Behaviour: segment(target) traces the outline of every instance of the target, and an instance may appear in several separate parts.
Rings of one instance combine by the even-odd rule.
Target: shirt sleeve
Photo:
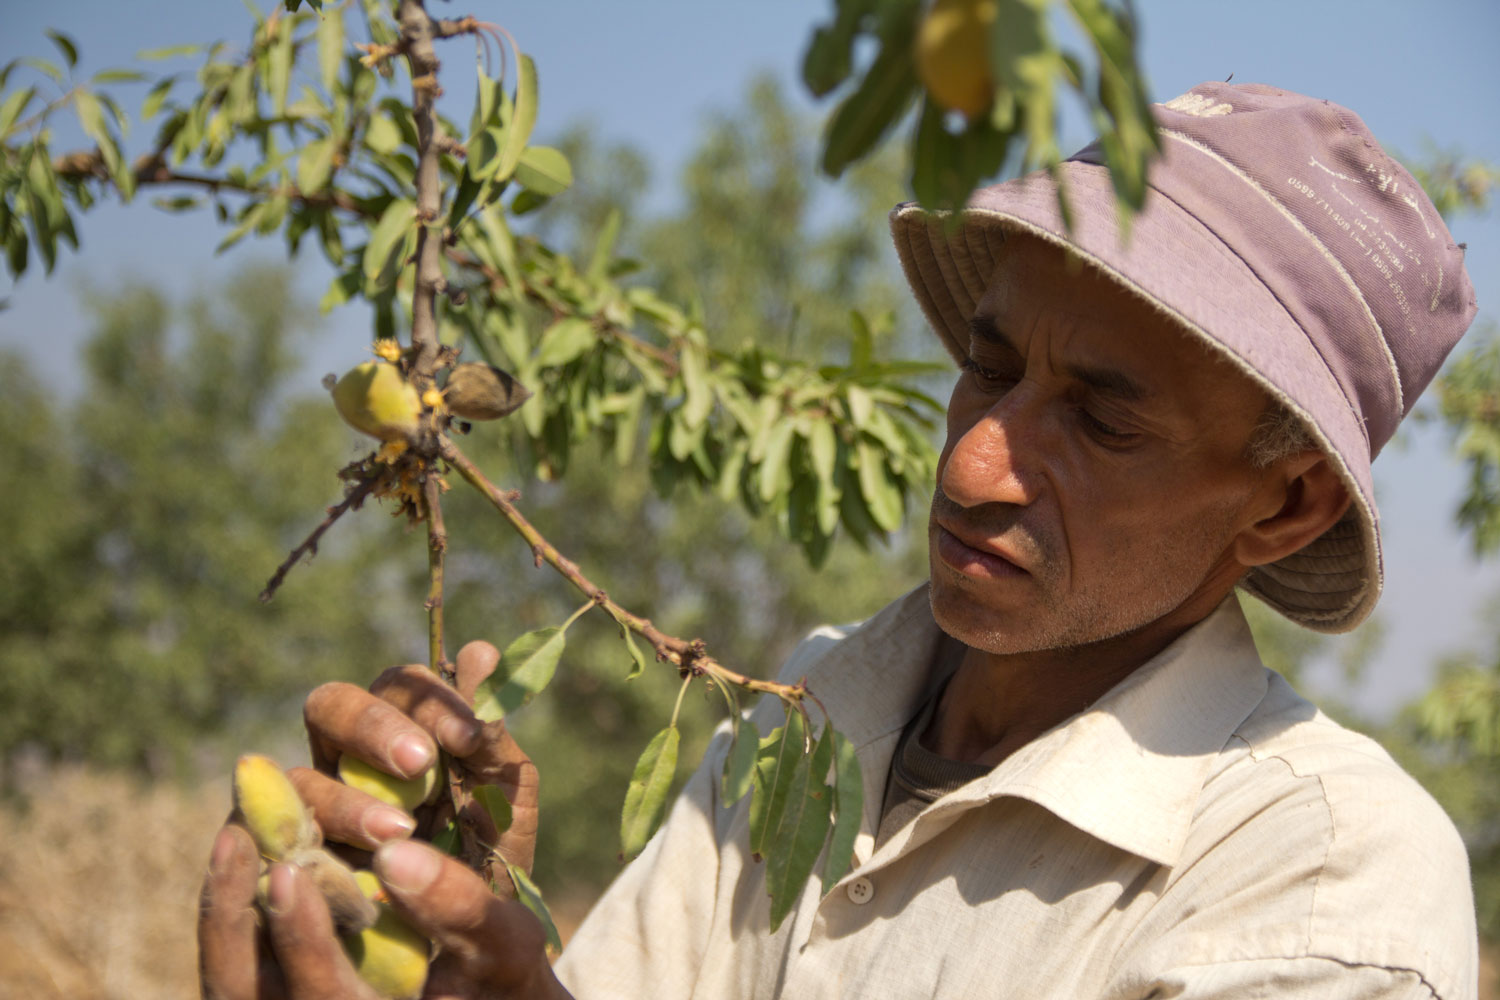
[[[640,856],[621,873],[582,923],[554,968],[559,978],[578,1000],[617,998],[664,1000],[690,996],[707,951],[714,913],[719,857],[716,830],[716,779],[728,742],[727,728],[715,736],[701,764]]]
[[[1169,996],[1178,1000],[1240,1000],[1247,997],[1263,997],[1278,1000],[1433,1000],[1440,996],[1414,971],[1365,965],[1353,966],[1331,959],[1311,957],[1240,960],[1172,968],[1158,974],[1117,983],[1117,988],[1107,993],[1111,1000],[1144,1000]],[[1471,1000],[1468,996],[1459,998],[1444,997],[1439,1000]]]

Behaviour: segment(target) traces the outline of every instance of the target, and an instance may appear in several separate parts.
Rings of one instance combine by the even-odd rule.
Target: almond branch
[[[686,640],[663,633],[648,619],[631,613],[609,598],[606,592],[583,574],[576,564],[561,554],[525,517],[512,503],[513,495],[496,487],[447,436],[439,436],[439,455],[468,482],[487,498],[531,547],[537,565],[548,564],[586,596],[605,609],[616,621],[640,635],[652,644],[658,659],[673,663],[683,675],[707,675],[718,681],[760,693],[772,694],[786,702],[800,704],[805,697],[820,705],[803,682],[791,685],[757,679],[725,667],[709,656],[701,639]]]

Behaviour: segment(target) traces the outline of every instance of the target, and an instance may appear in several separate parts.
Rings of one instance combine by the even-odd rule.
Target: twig
[[[429,661],[432,670],[440,674],[452,684],[456,681],[446,657],[444,638],[444,574],[447,537],[441,504],[441,493],[436,469],[430,469],[423,484],[428,532],[429,575],[430,582],[429,592],[425,605],[428,611]]]
[[[436,309],[437,289],[442,279],[442,231],[431,228],[441,213],[440,153],[435,111],[436,81],[440,65],[433,43],[438,28],[420,0],[401,0],[398,9],[403,48],[412,76],[412,113],[417,136],[416,209],[420,221],[415,252],[417,263],[413,289],[411,345],[415,350],[411,379],[420,393],[432,385],[439,350]]]
[[[304,554],[315,555],[322,535],[347,511],[358,508],[379,483],[380,475],[360,480],[351,488],[343,501],[327,509],[325,519],[290,554],[277,569],[258,597],[262,603],[270,601],[290,570]]]
[[[441,436],[438,443],[440,456],[488,499],[531,547],[538,564],[547,563],[585,595],[605,609],[618,623],[642,636],[654,647],[658,659],[673,663],[684,676],[703,675],[749,690],[773,695],[789,703],[800,705],[804,699],[812,697],[804,682],[790,685],[753,678],[725,667],[708,655],[701,640],[686,640],[665,634],[655,627],[650,620],[627,611],[607,596],[606,592],[587,578],[572,561],[563,556],[514,506],[507,492],[497,488],[447,436]]]

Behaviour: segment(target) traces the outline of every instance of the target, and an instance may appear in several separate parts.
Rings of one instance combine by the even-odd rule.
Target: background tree
[[[198,742],[227,728],[244,736],[270,713],[284,711],[312,677],[362,679],[401,642],[393,607],[402,588],[384,585],[383,556],[363,529],[330,546],[283,603],[260,606],[249,600],[255,579],[304,531],[308,512],[327,500],[326,470],[349,452],[350,434],[330,413],[325,400],[288,398],[284,388],[310,324],[310,309],[290,294],[287,272],[256,268],[228,288],[175,310],[149,288],[98,289],[89,297],[96,328],[87,346],[85,389],[65,410],[14,355],[0,363],[0,415],[8,429],[0,443],[0,464],[20,474],[0,495],[0,513],[9,537],[0,580],[0,755],[28,747],[61,758],[130,765],[165,774],[180,770]],[[187,335],[176,343],[169,335],[175,312]]]

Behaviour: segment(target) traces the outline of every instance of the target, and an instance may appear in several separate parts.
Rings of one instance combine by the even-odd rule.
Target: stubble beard
[[[932,502],[929,537],[935,547],[937,517],[960,524],[980,537],[999,538],[1025,555],[1031,578],[1021,581],[1037,597],[1007,608],[985,598],[983,582],[971,580],[941,563],[934,550],[930,555],[930,600],[935,621],[943,631],[968,646],[999,655],[1075,649],[1121,637],[1160,620],[1186,603],[1205,584],[1218,556],[1225,551],[1234,502],[1228,499],[1161,533],[1156,544],[1140,546],[1117,572],[1102,573],[1097,584],[1071,593],[1063,593],[1070,571],[1062,539],[1024,523],[1025,509],[997,503],[966,509],[950,500],[937,485]],[[1120,549],[1135,548],[1122,538]]]

